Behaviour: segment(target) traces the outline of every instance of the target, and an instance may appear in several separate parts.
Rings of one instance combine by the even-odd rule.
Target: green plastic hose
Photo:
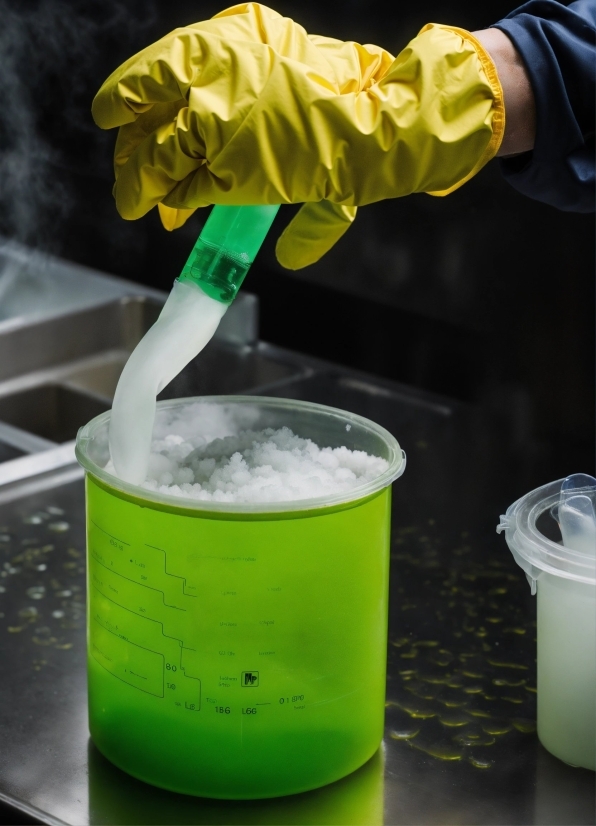
[[[198,285],[207,295],[225,304],[230,304],[234,299],[279,209],[279,205],[271,206],[215,206],[210,215],[180,275],[180,281],[191,281]]]

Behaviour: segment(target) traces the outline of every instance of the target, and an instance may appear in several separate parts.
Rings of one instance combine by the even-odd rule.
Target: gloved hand
[[[235,6],[207,21],[176,30],[127,61],[106,80],[93,102],[93,118],[103,129],[120,126],[115,155],[117,209],[124,218],[137,219],[158,203],[164,226],[179,227],[195,208],[211,204],[266,204],[306,202],[277,242],[279,263],[294,270],[318,260],[351,225],[357,206],[421,191],[444,195],[469,179],[497,153],[505,126],[502,93],[494,65],[480,43],[468,31],[430,24],[395,58],[381,48],[308,35],[302,27],[257,3]]]

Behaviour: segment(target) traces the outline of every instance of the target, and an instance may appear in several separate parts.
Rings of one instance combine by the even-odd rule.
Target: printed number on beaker
[[[173,671],[173,672],[177,671],[177,666],[169,663],[166,663],[166,670]]]
[[[231,711],[230,707],[226,707],[216,706],[215,709],[216,713],[222,713],[229,714],[232,712]]]
[[[300,695],[293,695],[290,700],[290,698],[283,698],[283,697],[279,699],[279,704],[281,704],[300,701],[305,699],[303,694]]]

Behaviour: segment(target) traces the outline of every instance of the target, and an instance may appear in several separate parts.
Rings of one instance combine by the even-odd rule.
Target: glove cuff
[[[484,151],[472,169],[460,180],[445,190],[427,192],[431,195],[441,197],[445,196],[459,188],[473,177],[491,160],[495,157],[501,145],[505,129],[505,112],[503,92],[496,67],[490,55],[485,48],[475,36],[467,30],[457,27],[430,23],[423,27],[419,33],[420,34],[433,28],[438,28],[458,34],[467,42],[473,45],[475,49],[493,95],[493,107],[491,124],[492,130],[492,136]]]

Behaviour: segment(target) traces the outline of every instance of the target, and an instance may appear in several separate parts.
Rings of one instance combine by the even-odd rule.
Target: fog
[[[143,37],[155,21],[155,6],[152,1],[123,3],[111,0],[77,2],[72,0],[40,0],[36,2],[0,0],[0,235],[47,250],[60,251],[60,230],[76,203],[69,180],[72,168],[82,163],[98,167],[97,172],[109,173],[113,138],[101,134],[92,123],[90,108],[93,93],[103,78],[124,58],[143,44]],[[86,148],[87,158],[76,157],[82,142]]]

